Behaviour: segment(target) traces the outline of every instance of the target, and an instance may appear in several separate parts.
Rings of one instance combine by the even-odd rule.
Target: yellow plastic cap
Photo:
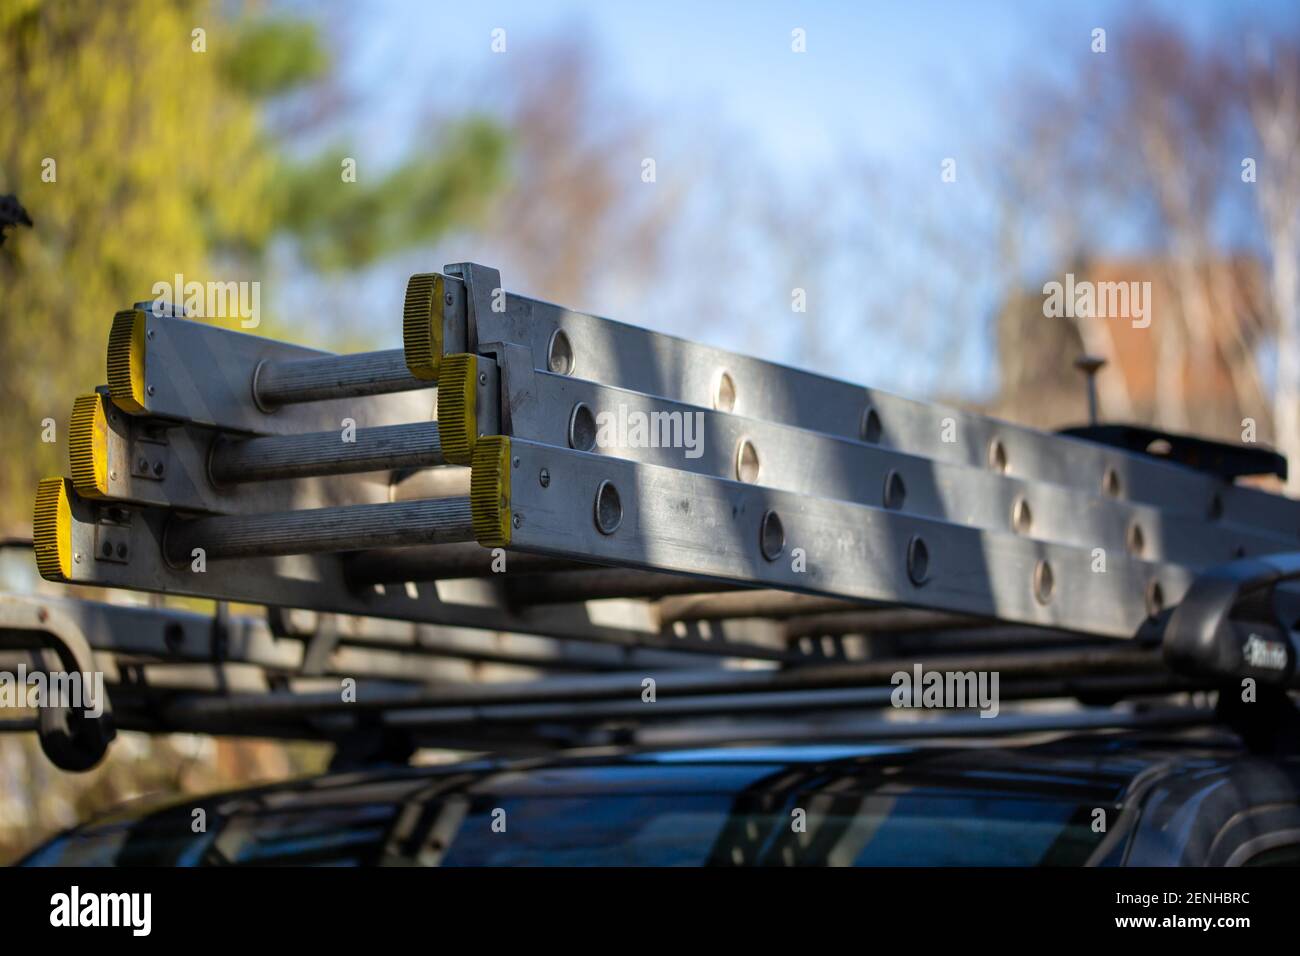
[[[107,366],[110,395],[115,405],[129,413],[138,414],[146,412],[145,357],[146,316],[143,311],[136,309],[119,311],[114,317],[109,338],[107,357]]]
[[[51,477],[40,480],[35,501],[33,525],[34,548],[39,572],[46,580],[61,582],[70,581],[72,574],[72,552],[71,535],[72,521],[68,480],[61,477]]]
[[[102,397],[97,393],[78,397],[75,401],[69,425],[69,445],[72,479],[76,491],[83,497],[100,498],[109,495],[108,476],[108,425]]]
[[[407,366],[412,375],[418,379],[438,382],[443,356],[442,300],[444,293],[443,277],[438,273],[412,275],[408,281],[405,300],[403,322],[404,353]]]
[[[510,440],[507,436],[493,435],[480,438],[474,449],[471,470],[471,509],[472,525],[476,540],[485,547],[508,547],[511,539],[512,518],[510,500],[510,471],[511,463]]]
[[[452,464],[471,465],[474,448],[478,440],[477,411],[477,391],[478,359],[474,354],[459,353],[444,357],[437,395],[437,413],[442,452],[446,461]]]

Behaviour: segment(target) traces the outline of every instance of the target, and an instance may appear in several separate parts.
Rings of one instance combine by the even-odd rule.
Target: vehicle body
[[[1300,861],[1300,758],[1250,756],[1231,733],[1214,726],[1168,731],[1101,731],[980,741],[906,741],[853,745],[811,744],[647,751],[550,758],[479,759],[455,765],[376,767],[137,809],[69,830],[28,855],[24,865],[612,865],[1119,866],[1286,865]]]

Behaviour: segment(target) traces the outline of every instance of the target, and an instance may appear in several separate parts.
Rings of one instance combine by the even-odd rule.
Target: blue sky
[[[1282,0],[1102,0],[1070,3],[1063,0],[859,0],[683,2],[676,0],[643,3],[614,0],[528,0],[458,4],[412,0],[376,0],[351,17],[347,31],[354,50],[346,64],[348,85],[363,99],[378,141],[430,99],[451,104],[459,91],[449,76],[479,76],[490,61],[489,38],[493,28],[506,28],[510,52],[522,52],[560,31],[573,30],[591,37],[612,84],[660,110],[697,109],[703,102],[748,134],[792,177],[812,168],[845,144],[888,160],[950,148],[962,129],[979,122],[978,110],[1025,69],[1047,67],[1063,58],[1074,44],[1088,44],[1091,29],[1121,20],[1119,14],[1137,8],[1172,15],[1202,36],[1236,23],[1270,31],[1300,24],[1300,5]],[[807,30],[807,55],[789,56],[791,29]]]
[[[494,67],[490,46],[492,29],[505,28],[510,57],[571,31],[596,49],[601,83],[659,119],[666,137],[681,134],[673,118],[716,119],[758,155],[779,188],[799,195],[839,156],[861,155],[895,181],[929,189],[943,156],[966,156],[995,125],[999,103],[1022,77],[1041,75],[1087,47],[1094,26],[1118,31],[1135,7],[1178,20],[1198,38],[1245,27],[1271,33],[1300,26],[1300,6],[1290,2],[1185,0],[1058,2],[1047,0],[944,2],[937,0],[817,0],[813,2],[633,2],[582,0],[459,3],[379,0],[355,7],[340,6],[322,20],[341,43],[341,79],[353,100],[343,123],[348,140],[364,143],[362,161],[383,165],[399,156],[430,105],[451,112],[470,106]],[[942,388],[976,396],[992,387],[991,342],[979,336],[964,345],[959,378],[936,382],[944,373],[878,348],[843,358],[834,374],[917,394]],[[402,277],[381,267],[361,278],[366,297],[383,309],[399,303]],[[748,330],[705,332],[718,345],[743,349],[755,338]],[[970,322],[986,321],[995,304],[989,287],[972,295]],[[791,55],[791,30],[806,30],[807,54]],[[973,170],[967,201],[979,206],[979,170]],[[782,342],[760,342],[746,350],[781,353]],[[848,327],[845,314],[827,315],[826,328]],[[612,302],[570,303],[609,314]],[[749,277],[724,275],[720,280],[739,284]]]

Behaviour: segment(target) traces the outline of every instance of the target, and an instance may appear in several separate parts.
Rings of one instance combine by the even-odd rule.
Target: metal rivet
[[[575,357],[570,341],[563,330],[558,329],[553,333],[548,346],[548,368],[552,373],[568,375],[573,373],[575,365]]]
[[[1139,557],[1143,555],[1145,551],[1145,537],[1141,525],[1135,521],[1129,527],[1127,533],[1126,542],[1129,553]]]
[[[882,425],[879,415],[874,407],[868,405],[863,413],[860,425],[860,435],[863,441],[871,443],[878,443],[882,434]]]
[[[550,483],[550,474],[548,469],[542,468],[539,474],[539,482],[542,488],[548,487]]]
[[[478,378],[478,382],[480,386],[485,386],[487,383],[487,376],[485,372],[480,372]]]
[[[1054,589],[1054,575],[1050,563],[1045,559],[1040,559],[1035,566],[1032,583],[1034,597],[1039,604],[1045,605],[1050,602]]]
[[[620,525],[623,515],[620,496],[615,486],[609,480],[602,480],[596,492],[594,506],[594,514],[596,527],[602,534],[609,535],[614,533]]]
[[[994,470],[1001,473],[1006,473],[1008,461],[1005,447],[1000,439],[995,438],[990,441],[988,456],[989,466]]]
[[[514,457],[512,461],[512,466],[516,469],[520,467],[521,461],[520,457]]]
[[[765,560],[774,561],[781,555],[785,543],[783,526],[778,514],[774,511],[769,510],[763,516],[760,528],[760,547]]]
[[[1102,483],[1103,492],[1111,497],[1119,497],[1121,490],[1121,484],[1119,476],[1116,470],[1112,467],[1108,466],[1105,470]]]
[[[154,472],[155,476],[160,477],[163,475],[165,468],[164,462],[160,460],[154,464]]]
[[[146,388],[148,396],[153,396],[155,393],[155,387],[151,385]]]
[[[571,448],[581,451],[590,451],[595,447],[597,430],[594,416],[590,409],[585,403],[580,402],[575,404],[570,417],[568,433],[568,442]]]
[[[735,382],[727,371],[721,370],[718,375],[715,385],[713,399],[713,406],[715,410],[726,412],[732,412],[735,406],[736,396]]]
[[[523,522],[522,514],[517,513],[513,515],[512,521],[513,527],[517,529],[521,527]]]
[[[928,560],[929,562],[928,549],[923,540],[918,536],[914,536],[908,541],[907,552],[907,573],[913,585],[920,587],[928,580],[929,575]]]
[[[1153,578],[1148,585],[1146,593],[1146,597],[1147,609],[1149,616],[1155,617],[1164,609],[1164,598],[1162,586],[1158,580]]]
[[[1032,527],[1032,511],[1026,499],[1022,497],[1018,497],[1013,504],[1011,518],[1012,529],[1019,534],[1025,535],[1029,533]]]
[[[736,475],[738,480],[748,483],[757,483],[760,471],[760,462],[756,448],[748,438],[741,440],[737,450],[736,465]]]
[[[906,498],[906,487],[902,476],[895,470],[891,469],[886,475],[882,498],[884,507],[893,510],[897,510],[902,508]]]
[[[454,298],[451,293],[447,293],[444,298],[444,301],[447,306],[451,306],[454,302]]]

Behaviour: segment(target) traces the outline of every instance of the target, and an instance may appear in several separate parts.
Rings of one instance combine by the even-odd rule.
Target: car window
[[[1077,865],[1084,863],[1106,834],[1092,832],[1091,809],[1067,801],[1011,798],[1005,795],[927,794],[875,802],[860,798],[822,812],[810,797],[800,832],[795,826],[798,799],[771,813],[738,811],[733,800],[722,796],[683,795],[475,801],[443,857],[443,865],[685,865],[718,864],[777,865],[1000,866]],[[492,830],[494,816],[505,821],[506,834]]]
[[[1086,861],[1104,835],[1091,830],[1092,808],[1071,801],[988,793],[916,791],[888,796],[838,796],[828,804],[819,795],[791,796],[778,808],[752,809],[732,795],[680,793],[502,797],[481,794],[452,816],[458,821],[451,833],[434,837],[432,830],[394,839],[401,817],[395,804],[371,803],[241,812],[226,820],[211,815],[209,833],[192,833],[188,815],[161,814],[130,825],[116,824],[60,836],[27,859],[28,865],[356,865],[418,862],[422,845],[440,844],[435,858],[443,865],[714,865],[1003,866],[1077,865]],[[450,804],[430,801],[421,817],[433,824]],[[801,830],[796,824],[796,811],[804,811]]]

